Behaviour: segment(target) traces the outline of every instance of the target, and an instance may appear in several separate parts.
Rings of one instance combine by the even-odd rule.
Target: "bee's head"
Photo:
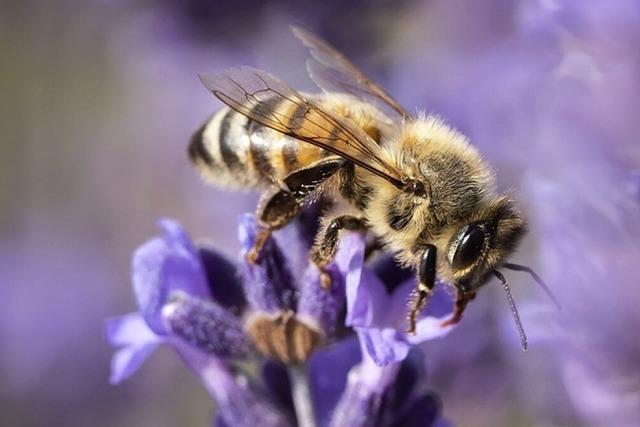
[[[498,269],[502,267],[510,270],[521,271],[529,273],[536,283],[543,289],[560,310],[560,305],[549,288],[537,274],[529,267],[522,265],[505,262],[517,247],[520,241],[526,232],[526,222],[517,210],[513,201],[504,195],[492,201],[458,226],[446,246],[445,259],[449,272],[449,278],[461,294],[473,297],[476,290],[488,282],[491,277],[495,276],[501,282],[519,333],[523,350],[527,348],[527,341],[525,333],[506,279]]]
[[[476,212],[460,224],[449,241],[445,253],[446,261],[451,272],[453,284],[462,291],[474,291],[486,283],[496,268],[500,267],[516,248],[526,232],[526,225],[525,221],[516,208],[513,201],[505,195],[492,201],[485,207]]]

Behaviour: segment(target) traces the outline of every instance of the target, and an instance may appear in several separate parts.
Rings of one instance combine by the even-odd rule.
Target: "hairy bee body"
[[[352,164],[343,168],[324,185],[322,193],[342,203],[340,210],[365,218],[372,231],[405,265],[415,267],[415,251],[422,243],[437,241],[445,248],[454,231],[473,214],[481,218],[484,210],[496,208],[487,201],[494,196],[494,180],[489,168],[465,137],[434,116],[420,117],[409,123],[392,125],[383,113],[371,105],[348,95],[329,93],[313,97],[314,101],[341,119],[349,119],[373,138],[384,148],[385,154],[407,174],[421,177],[431,183],[429,199],[421,200],[406,192],[401,191],[390,183]],[[257,123],[232,109],[223,108],[201,127],[192,138],[189,148],[189,155],[204,177],[215,184],[230,188],[260,189],[281,186],[286,175],[334,155],[329,151],[287,136]],[[444,279],[455,279],[446,261],[447,253],[440,251],[438,255],[439,272]],[[290,112],[282,111],[283,116],[293,116]],[[270,107],[278,112],[278,105]]]
[[[444,281],[461,284],[482,282],[503,257],[514,249],[525,231],[525,225],[509,196],[497,196],[495,192],[495,178],[493,172],[467,138],[435,116],[420,117],[401,127],[389,149],[399,165],[414,176],[419,176],[431,183],[428,201],[418,199],[398,190],[384,180],[377,180],[368,211],[372,231],[382,238],[388,248],[397,255],[398,260],[409,267],[418,268],[419,261],[416,257],[420,247],[430,243],[441,249],[437,254],[437,275]],[[492,244],[485,249],[483,265],[460,269],[452,266],[456,246],[452,243],[460,237],[459,232],[465,224],[483,223],[492,229]]]
[[[408,307],[408,332],[415,333],[419,314],[426,304],[437,277],[456,288],[454,314],[443,325],[456,324],[477,290],[495,276],[503,283],[525,349],[526,339],[505,279],[497,269],[501,267],[526,270],[526,267],[505,263],[505,259],[514,251],[526,230],[526,223],[510,196],[496,194],[493,173],[467,138],[435,116],[413,115],[327,42],[296,26],[292,31],[310,50],[312,58],[306,63],[310,76],[324,92],[320,95],[303,95],[263,70],[247,67],[199,76],[204,85],[228,107],[220,111],[195,134],[189,147],[190,158],[207,179],[221,186],[265,190],[256,213],[261,229],[246,257],[249,262],[259,262],[261,250],[272,231],[284,227],[299,214],[305,204],[320,195],[333,201],[333,209],[323,213],[322,224],[310,253],[310,260],[321,270],[321,286],[330,287],[330,275],[326,268],[335,256],[341,230],[369,231],[403,264],[415,270],[418,281]],[[393,119],[383,113],[383,109],[393,114]]]

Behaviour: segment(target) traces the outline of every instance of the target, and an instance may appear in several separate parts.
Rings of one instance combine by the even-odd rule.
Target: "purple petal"
[[[191,238],[178,221],[167,218],[163,218],[158,220],[156,225],[162,230],[164,239],[167,245],[182,248],[192,253],[196,250]]]
[[[109,382],[114,385],[122,382],[134,374],[143,363],[157,347],[160,342],[151,342],[145,345],[127,346],[119,350],[113,355],[111,363],[111,372]]]
[[[340,341],[329,347],[321,348],[313,354],[310,360],[308,369],[314,402],[315,415],[320,425],[325,426],[329,424],[334,409],[346,385],[348,373],[353,366],[360,362],[361,356],[358,340],[353,337]]]
[[[112,356],[110,382],[112,384],[117,384],[132,376],[142,364],[155,349],[161,341],[159,337],[151,331],[145,322],[137,312],[131,314],[106,320],[105,330],[107,339],[110,344],[117,347],[122,347]]]
[[[424,394],[413,401],[405,414],[391,425],[393,427],[426,427],[435,425],[441,411],[441,403],[437,396],[430,394]]]
[[[326,209],[326,205],[321,201],[317,202],[305,207],[299,215],[298,217],[299,233],[302,243],[304,244],[307,251],[311,248],[320,226],[320,219],[323,213]]]
[[[310,243],[306,234],[305,227],[310,226],[304,223],[302,219],[297,219],[290,224],[274,233],[273,237],[276,243],[277,247],[286,249],[287,265],[291,271],[293,278],[302,278],[307,268],[309,259],[308,255],[310,248]],[[312,221],[311,226],[318,222]],[[296,282],[295,285],[301,284]]]
[[[375,259],[372,263],[370,267],[375,274],[384,284],[389,293],[393,292],[398,286],[415,277],[415,273],[411,268],[403,267],[397,262],[391,254],[383,254]]]
[[[367,270],[355,272],[347,276],[346,287],[347,313],[345,321],[348,326],[361,327],[379,326],[383,325],[386,317],[387,304],[390,300],[384,285],[374,274]]]
[[[437,426],[444,427],[443,420],[438,417],[442,409],[437,395],[424,393],[425,375],[425,365],[423,355],[413,351],[410,356],[402,362],[396,377],[385,393],[383,406],[381,410],[383,419],[381,424],[397,427],[408,426]]]
[[[215,303],[190,296],[182,292],[176,292],[171,295],[170,302],[163,307],[163,317],[167,322],[169,330],[176,336],[202,351],[220,357],[227,357],[244,358],[249,354],[250,346],[248,338],[244,333],[240,320]]]
[[[418,352],[413,352],[401,363],[400,368],[395,380],[388,391],[385,405],[386,411],[395,414],[402,413],[408,406],[413,396],[417,385],[421,385],[425,383],[425,377],[424,360],[423,355]]]
[[[327,268],[332,280],[331,289],[323,289],[320,284],[320,272],[314,265],[310,265],[305,275],[298,306],[298,315],[302,318],[310,319],[312,323],[318,325],[326,334],[330,335],[334,333],[345,304],[345,281],[347,276],[357,276],[362,268],[364,249],[364,239],[360,233],[348,233],[342,237],[334,262]]]
[[[360,364],[352,368],[348,375],[347,385],[338,402],[331,418],[330,426],[334,427],[345,426],[360,427],[377,425],[381,419],[380,409],[383,403],[383,395],[396,378],[400,365],[396,364],[383,367],[377,366],[367,355],[366,351],[363,351],[363,359]]]
[[[164,233],[162,237],[152,239],[144,244],[135,251],[132,262],[132,282],[140,310],[145,320],[154,332],[161,334],[166,334],[161,317],[161,310],[170,292],[178,290],[203,298],[210,298],[202,265],[196,249],[186,233],[177,222],[169,220],[161,220],[158,224]]]
[[[407,334],[406,315],[407,311],[406,304],[410,290],[414,285],[413,279],[396,290],[392,296],[386,296],[386,300],[373,298],[369,300],[380,304],[376,308],[372,308],[369,317],[363,317],[358,320],[365,320],[361,323],[369,326],[355,328],[365,348],[375,363],[379,366],[383,366],[404,360],[409,352],[411,345],[416,345],[431,339],[439,338],[446,335],[455,326],[441,327],[441,323],[449,314],[439,317],[434,316],[430,311],[441,311],[448,301],[449,313],[451,312],[451,300],[446,291],[440,287],[435,287],[429,307],[421,315],[416,326],[416,335]],[[386,306],[386,312],[382,312],[382,308]],[[369,283],[377,283],[373,281]],[[360,301],[368,301],[364,299]]]
[[[386,328],[382,329],[376,328],[355,328],[365,348],[369,355],[378,366],[384,366],[405,359],[409,352],[410,346],[405,337],[401,332],[392,328]]]
[[[439,415],[440,405],[436,398],[430,395],[422,395],[416,398],[416,386],[424,382],[422,363],[421,357],[410,357],[403,362],[381,367],[376,364],[363,348],[361,362],[352,368],[348,375],[348,382],[337,403],[331,417],[329,426],[362,426],[385,425],[399,427],[411,417],[413,425],[432,426]],[[365,345],[361,340],[361,346]]]
[[[244,288],[247,299],[254,310],[274,314],[280,311],[295,308],[295,286],[285,256],[273,239],[269,238],[264,246],[257,264],[249,263],[246,259],[246,255],[253,245],[257,235],[259,228],[253,215],[245,214],[240,217],[239,226],[239,236],[242,247],[241,256],[242,267],[244,278]]]
[[[176,346],[183,359],[199,379],[216,402],[217,413],[216,417],[222,421],[223,425],[238,427],[254,427],[258,426],[273,427],[285,427],[293,425],[285,414],[278,408],[270,402],[267,396],[260,395],[253,389],[247,379],[242,376],[235,377],[226,364],[214,357],[210,357],[192,347]]]
[[[261,371],[261,375],[268,392],[281,407],[286,408],[293,414],[294,409],[294,405],[291,392],[291,386],[289,377],[286,366],[279,362],[271,360],[266,360],[262,366]]]
[[[365,348],[375,363],[382,366],[403,360],[407,356],[411,344],[418,344],[428,340],[446,335],[452,327],[442,328],[440,324],[452,310],[452,303],[449,295],[441,284],[435,288],[426,309],[420,316],[416,329],[416,335],[412,336],[407,334],[407,305],[411,292],[415,285],[415,279],[411,279],[396,287],[393,293],[389,294],[384,284],[371,272],[365,269],[360,276],[356,275],[347,278],[347,311],[346,324],[355,328]]]
[[[221,414],[217,413],[214,418],[213,426],[216,427],[233,427],[231,426],[225,422]]]
[[[206,247],[199,247],[198,252],[202,262],[209,287],[209,290],[214,301],[235,314],[240,315],[246,305],[246,301],[243,290],[241,276],[236,265],[224,255],[216,250]]]
[[[424,317],[418,320],[416,327],[416,335],[405,335],[406,339],[410,344],[415,345],[420,344],[426,341],[443,337],[449,333],[456,325],[452,325],[444,327],[440,326],[443,320],[444,319],[428,316],[430,317]]]
[[[148,342],[158,338],[154,332],[150,329],[140,314],[136,312],[121,316],[110,318],[105,321],[105,335],[107,340],[112,346],[117,347],[128,345],[134,345]]]

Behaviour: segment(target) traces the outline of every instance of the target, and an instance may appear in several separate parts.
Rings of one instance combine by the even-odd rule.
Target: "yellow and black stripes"
[[[231,124],[234,119],[238,120],[238,114],[234,111],[230,110],[225,114],[223,116],[219,127],[218,142],[219,140],[220,151],[223,160],[228,169],[233,172],[241,170],[246,166],[244,162],[236,151],[240,142],[235,138],[230,137],[231,133]]]
[[[290,173],[331,155],[331,153],[310,144],[283,135],[278,132],[263,126],[241,114],[228,108],[224,108],[216,114],[193,135],[188,151],[191,160],[209,180],[228,187],[258,187],[279,183]],[[283,108],[281,100],[275,98],[254,107],[253,114],[265,114],[270,112],[288,120],[289,125],[296,126],[306,119],[295,111],[291,114],[287,111],[279,111]]]
[[[272,182],[276,181],[277,172],[272,160],[272,150],[275,148],[272,139],[267,136],[269,132],[262,126],[253,120],[247,119],[244,128],[250,140],[250,152],[253,164],[253,168],[257,171],[263,181],[268,182]],[[253,114],[260,115],[269,114],[270,111],[277,111],[280,100],[276,98],[271,98],[263,104],[259,104],[255,106],[251,110]]]
[[[192,136],[188,148],[188,154],[190,159],[193,163],[202,162],[210,167],[214,167],[214,160],[209,152],[205,146],[204,141],[203,135],[207,126],[208,126],[209,122],[205,122]]]
[[[245,117],[229,109],[225,108],[218,112],[193,135],[188,151],[190,159],[198,168],[204,177],[213,182],[229,187],[253,187],[259,184],[259,178],[248,164],[249,158],[249,139],[244,132],[239,131],[247,120]]]

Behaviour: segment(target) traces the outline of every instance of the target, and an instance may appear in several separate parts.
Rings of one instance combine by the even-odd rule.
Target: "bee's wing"
[[[275,130],[283,134],[317,146],[349,160],[399,187],[406,181],[406,177],[383,152],[381,147],[362,130],[346,119],[341,119],[326,111],[289,87],[283,82],[264,71],[249,67],[228,70],[219,74],[199,75],[202,82],[219,99],[233,109],[260,124]]]
[[[297,26],[292,26],[292,30],[295,36],[302,41],[304,45],[308,47],[313,58],[307,61],[307,66],[310,76],[319,87],[326,91],[336,91],[348,93],[363,98],[373,99],[381,102],[405,118],[411,118],[413,114],[410,113],[390,96],[385,90],[375,83],[363,72],[352,63],[341,53],[324,40],[309,32]]]

